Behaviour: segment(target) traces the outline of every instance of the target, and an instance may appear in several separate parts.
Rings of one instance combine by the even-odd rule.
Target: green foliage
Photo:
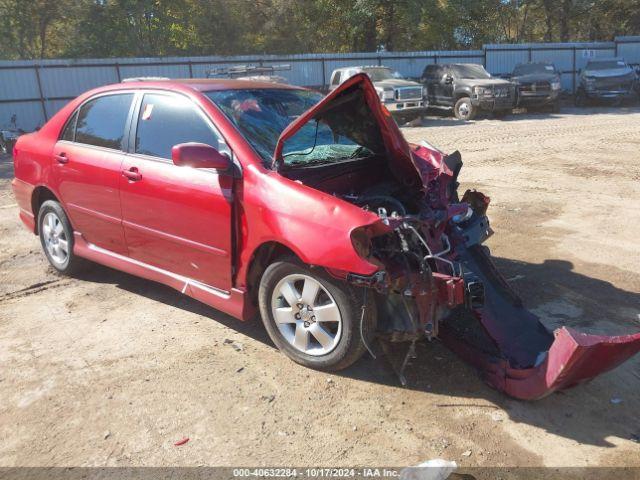
[[[486,43],[548,41],[608,40],[617,35],[640,35],[640,0],[219,0],[0,0],[0,58],[12,59],[67,57],[104,57],[278,53],[374,51],[380,49],[391,51],[441,49],[476,48]]]

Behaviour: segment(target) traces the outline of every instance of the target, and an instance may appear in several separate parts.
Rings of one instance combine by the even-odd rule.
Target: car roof
[[[213,79],[201,78],[179,79],[134,78],[111,86],[116,87],[124,86],[127,88],[155,88],[159,87],[171,89],[173,87],[185,87],[202,92],[220,90],[261,89],[302,89],[302,87],[272,82],[251,80],[235,79]]]

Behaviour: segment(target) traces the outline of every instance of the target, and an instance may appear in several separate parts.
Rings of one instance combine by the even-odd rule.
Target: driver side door
[[[227,172],[174,165],[171,159],[171,149],[174,145],[190,142],[205,143],[231,156],[231,152],[213,124],[199,106],[186,96],[164,91],[150,91],[139,94],[133,118],[129,143],[129,153],[123,162],[120,189],[123,229],[130,258],[148,265],[224,291],[231,289],[231,273],[233,190],[233,176]]]

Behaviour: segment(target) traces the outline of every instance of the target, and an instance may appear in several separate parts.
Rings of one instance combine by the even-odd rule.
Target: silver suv
[[[332,72],[329,89],[332,90],[349,78],[359,73],[366,73],[371,79],[382,102],[398,121],[410,121],[425,115],[427,109],[427,105],[425,97],[426,91],[420,83],[404,79],[399,73],[387,67],[381,66],[353,66],[337,69]]]

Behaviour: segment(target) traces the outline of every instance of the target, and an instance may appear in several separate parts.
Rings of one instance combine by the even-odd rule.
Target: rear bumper
[[[19,217],[27,229],[36,234],[35,216],[32,210],[31,199],[33,194],[34,186],[19,179],[14,178],[11,183],[14,195],[19,208]]]

